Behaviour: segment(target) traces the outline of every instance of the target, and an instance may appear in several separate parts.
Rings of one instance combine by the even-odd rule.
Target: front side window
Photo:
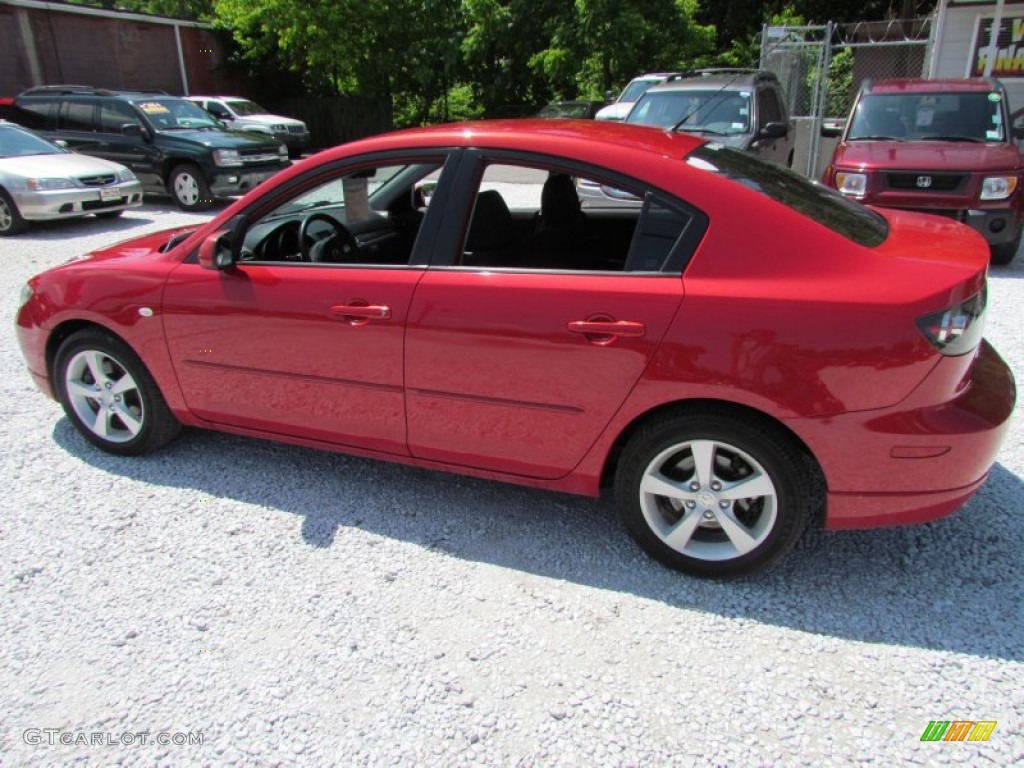
[[[305,189],[284,200],[248,226],[239,256],[239,262],[280,262],[300,264],[402,266],[410,263],[425,212],[424,197],[417,191],[424,180],[438,178],[444,159],[414,163],[361,167]]]
[[[471,218],[465,232],[461,252],[455,266],[467,268],[603,272],[677,273],[681,270],[684,235],[699,229],[702,215],[636,182],[632,184],[579,175],[566,168],[529,164],[492,163],[486,166],[474,195]],[[607,206],[595,204],[583,210],[580,193],[606,198]]]
[[[873,93],[862,96],[853,113],[846,140],[914,140],[992,142],[1001,142],[1006,140],[1006,129],[1004,125],[1001,94],[996,92],[948,93]]]
[[[102,102],[100,110],[100,125],[102,131],[121,133],[125,124],[141,125],[137,115],[131,107],[121,102]]]
[[[794,210],[860,245],[874,247],[884,241],[888,233],[888,225],[882,216],[859,204],[847,199],[836,191],[813,182],[786,168],[761,161],[747,153],[710,143],[695,148],[686,159],[689,165],[706,171],[719,174],[768,197]]]
[[[627,118],[627,122],[681,130],[695,133],[724,136],[744,134],[750,131],[751,94],[747,92],[725,91],[718,89],[702,90],[660,90],[646,93]]]

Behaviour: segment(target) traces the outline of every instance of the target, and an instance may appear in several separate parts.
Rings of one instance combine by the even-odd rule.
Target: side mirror
[[[231,245],[232,233],[226,229],[217,231],[210,235],[201,243],[198,253],[198,260],[201,267],[211,270],[224,270],[233,266],[235,259]]]
[[[788,132],[788,127],[785,123],[775,122],[769,122],[760,129],[755,136],[755,140],[767,140],[784,138]]]
[[[843,128],[841,121],[825,121],[820,128],[820,135],[825,138],[837,138],[841,136]]]
[[[55,139],[51,141],[58,146],[67,149],[68,147],[68,142],[63,139]]]

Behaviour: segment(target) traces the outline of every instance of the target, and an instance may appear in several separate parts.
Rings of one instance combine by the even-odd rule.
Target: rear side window
[[[61,104],[60,117],[60,128],[67,130],[80,131],[94,131],[93,115],[95,106],[92,102],[74,101],[68,101]]]
[[[692,151],[686,160],[690,165],[711,172],[717,173],[759,193],[763,194],[862,246],[875,247],[884,241],[888,233],[888,225],[882,216],[828,188],[810,181],[789,169],[761,161],[748,154],[716,144],[706,144]]]

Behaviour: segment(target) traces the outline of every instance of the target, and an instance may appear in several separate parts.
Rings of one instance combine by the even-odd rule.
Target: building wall
[[[225,51],[212,31],[190,22],[111,12],[84,12],[51,4],[25,2],[17,4],[0,0],[0,38],[5,44],[0,45],[0,96],[12,96],[33,85],[80,84],[113,89],[161,90],[176,95],[203,92],[236,92],[248,89],[223,67]],[[179,53],[178,35],[181,43],[181,57]]]
[[[982,3],[973,5],[946,7],[937,48],[936,64],[932,76],[940,78],[948,77],[959,78],[972,76],[972,63],[978,17],[990,18],[995,15],[996,3]],[[1024,69],[1018,74],[999,74],[1008,92],[1011,112],[1024,107]],[[1003,11],[1004,21],[1014,18],[1024,19],[1024,3],[1006,2]],[[988,40],[983,40],[982,45],[987,44]]]

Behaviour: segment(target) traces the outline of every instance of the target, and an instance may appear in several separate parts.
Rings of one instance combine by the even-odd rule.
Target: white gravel
[[[913,528],[837,534],[808,533],[792,555],[770,574],[738,583],[706,583],[667,571],[644,556],[621,531],[610,504],[194,430],[163,452],[141,460],[110,457],[93,449],[74,432],[58,406],[37,392],[24,369],[11,324],[20,288],[29,275],[103,243],[201,218],[149,205],[113,223],[87,220],[35,228],[22,237],[0,241],[0,414],[0,765],[618,766],[993,765],[1024,763],[1024,520],[1022,418],[1017,420],[988,484],[959,514],[945,521]],[[1024,255],[1016,266],[992,269],[988,335],[1019,376],[1024,369]],[[921,743],[920,736],[930,720],[997,720],[985,743]],[[202,744],[140,744],[160,734],[201,734]]]

